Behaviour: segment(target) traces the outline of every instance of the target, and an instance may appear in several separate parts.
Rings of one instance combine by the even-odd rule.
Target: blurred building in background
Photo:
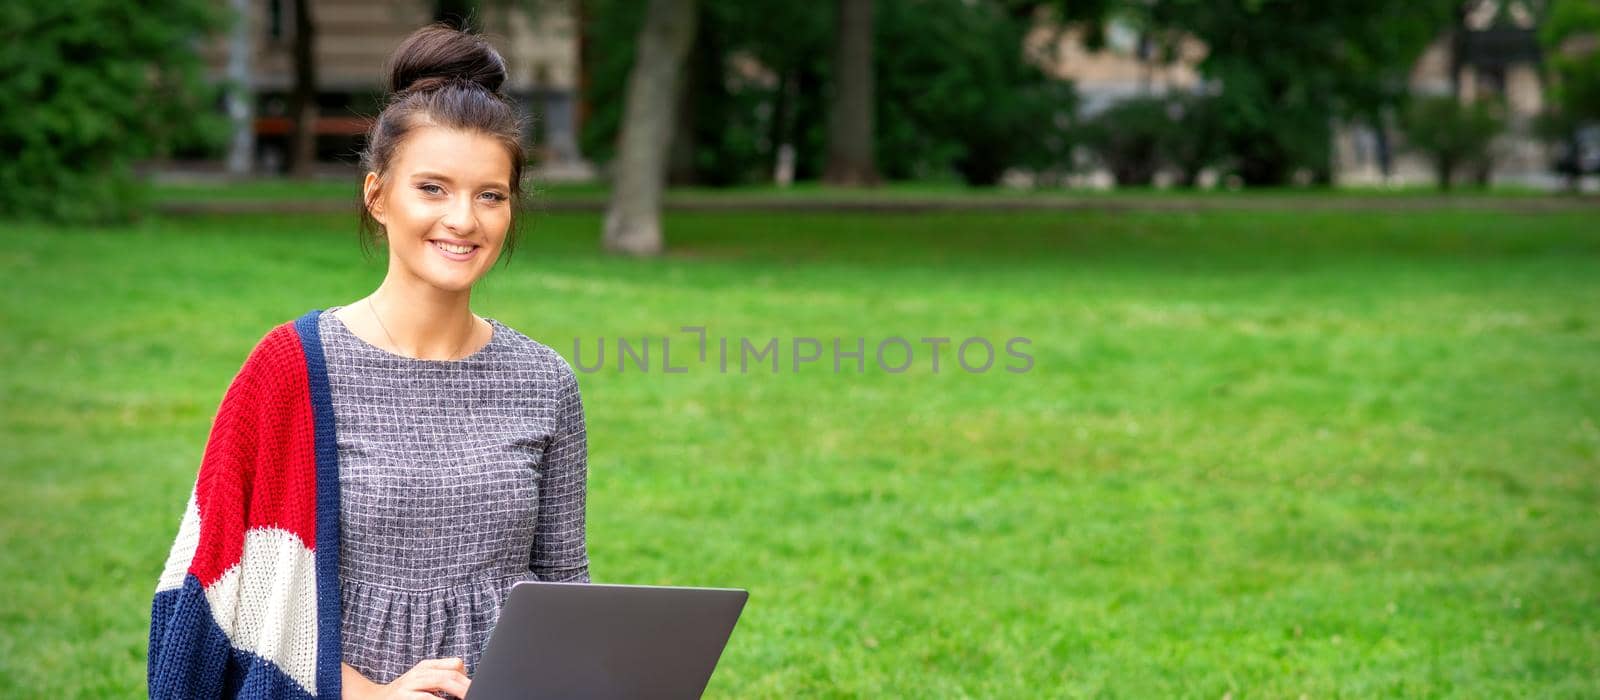
[[[1524,0],[1479,0],[1467,4],[1458,27],[1443,30],[1411,69],[1409,90],[1413,96],[1451,95],[1463,102],[1498,100],[1503,107],[1507,126],[1492,145],[1493,169],[1488,175],[1493,182],[1548,188],[1561,186],[1560,176],[1550,170],[1551,150],[1533,134],[1533,122],[1545,108],[1540,48],[1536,36],[1536,18]],[[1338,184],[1417,184],[1430,182],[1435,177],[1427,161],[1404,150],[1403,140],[1392,126],[1383,139],[1371,125],[1345,125],[1337,131],[1335,151]]]
[[[1163,60],[1150,39],[1128,24],[1113,20],[1105,27],[1104,47],[1091,50],[1086,45],[1084,28],[1071,26],[1057,36],[1053,60],[1041,66],[1047,74],[1060,79],[1073,81],[1082,100],[1081,111],[1090,115],[1097,113],[1120,99],[1201,89],[1203,78],[1196,68],[1207,52],[1204,43],[1191,37],[1181,38],[1171,60]],[[1050,38],[1049,28],[1040,26],[1028,38],[1033,44]]]
[[[1550,148],[1533,135],[1533,121],[1545,108],[1535,16],[1524,0],[1477,0],[1468,3],[1459,28],[1444,27],[1411,69],[1409,90],[1413,96],[1453,95],[1463,102],[1491,99],[1503,101],[1507,127],[1493,146],[1493,182],[1553,189],[1561,185],[1560,175],[1552,172]],[[1049,75],[1074,82],[1081,99],[1081,115],[1090,117],[1122,99],[1208,90],[1198,67],[1208,51],[1201,40],[1185,37],[1167,57],[1135,28],[1113,19],[1106,26],[1104,47],[1088,49],[1082,29],[1074,28],[1055,34],[1050,27],[1040,26],[1029,36],[1038,56],[1051,55],[1041,66]],[[1334,183],[1345,185],[1427,185],[1435,182],[1435,173],[1426,158],[1407,149],[1399,125],[1392,118],[1382,134],[1367,124],[1338,124],[1333,145]],[[1092,169],[1069,180],[1078,185],[1109,186],[1112,178],[1104,171]],[[1039,42],[1056,41],[1052,54],[1038,53]]]
[[[316,66],[317,152],[320,168],[346,172],[353,166],[365,130],[382,106],[385,59],[411,31],[431,21],[460,22],[455,3],[436,0],[308,0],[314,26],[312,56]],[[487,4],[466,18],[501,51],[510,71],[504,91],[519,102],[531,117],[526,141],[539,179],[588,179],[593,170],[579,152],[577,134],[579,114],[579,51],[574,2],[538,2],[539,17],[529,15],[533,3]],[[254,173],[280,172],[288,153],[291,128],[290,107],[295,75],[294,50],[295,0],[236,0],[231,4],[248,8],[246,73],[253,106]],[[239,38],[223,32],[209,38],[201,48],[211,77],[221,82],[229,75],[230,56]]]

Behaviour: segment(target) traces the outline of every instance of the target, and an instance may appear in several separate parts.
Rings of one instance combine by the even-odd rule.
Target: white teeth
[[[433,244],[448,252],[459,254],[464,254],[469,252],[472,250],[473,246],[458,246],[436,241],[434,241]]]

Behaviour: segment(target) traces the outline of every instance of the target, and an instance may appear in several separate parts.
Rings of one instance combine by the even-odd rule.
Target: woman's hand
[[[343,666],[343,700],[437,700],[434,690],[456,698],[465,698],[470,683],[462,658],[444,658],[423,660],[388,684],[376,684],[366,679],[347,664]]]

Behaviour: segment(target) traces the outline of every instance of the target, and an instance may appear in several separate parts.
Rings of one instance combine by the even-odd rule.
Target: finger
[[[467,694],[470,683],[470,681],[466,676],[459,673],[450,672],[440,681],[436,689],[444,692],[457,698],[464,698]]]
[[[465,668],[464,661],[458,657],[447,657],[435,659],[426,659],[418,663],[418,667],[439,668],[459,671],[465,673]]]
[[[467,676],[456,671],[441,669],[425,669],[419,671],[404,687],[431,690],[443,690],[461,696],[470,680]]]

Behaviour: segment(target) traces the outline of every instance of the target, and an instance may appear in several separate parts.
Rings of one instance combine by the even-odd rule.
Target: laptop
[[[693,699],[701,697],[749,595],[741,589],[525,581],[514,584],[473,674],[467,700],[518,700],[535,698],[588,699],[631,698]]]

